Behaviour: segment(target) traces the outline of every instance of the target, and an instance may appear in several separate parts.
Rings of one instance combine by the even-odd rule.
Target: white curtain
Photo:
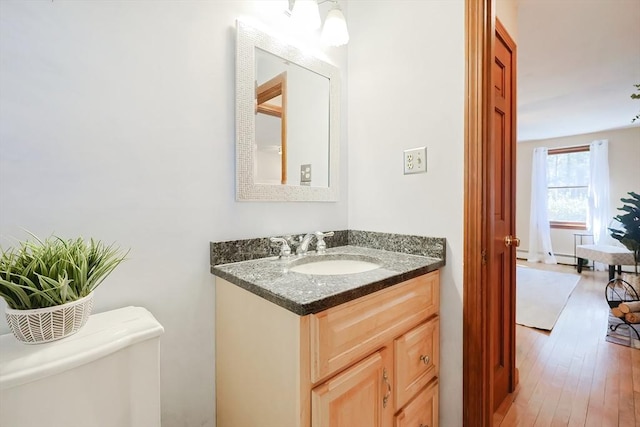
[[[609,195],[609,175],[608,152],[608,140],[598,140],[590,143],[590,176],[588,192],[588,202],[587,225],[593,236],[594,244],[611,244],[612,240],[607,229],[612,218],[609,211],[610,200]],[[599,270],[605,269],[603,265],[596,263],[596,269]]]
[[[548,149],[544,147],[539,147],[534,150],[532,166],[531,193],[530,228],[528,261],[533,262],[537,262],[542,261],[547,264],[556,264],[557,262],[552,249],[547,207],[547,195],[548,191],[547,178],[547,159]]]

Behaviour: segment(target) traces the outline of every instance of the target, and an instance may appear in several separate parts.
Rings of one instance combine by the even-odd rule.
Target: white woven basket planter
[[[78,300],[61,305],[44,308],[28,310],[18,310],[7,308],[5,313],[8,324],[15,337],[20,341],[29,344],[36,344],[48,342],[60,339],[75,333],[86,323],[93,307],[93,292]]]

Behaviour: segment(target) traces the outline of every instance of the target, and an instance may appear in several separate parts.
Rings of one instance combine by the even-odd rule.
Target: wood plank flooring
[[[608,277],[607,272],[582,271],[581,279],[551,332],[516,325],[516,364],[519,370],[519,384],[517,390],[503,403],[494,416],[494,426],[507,427],[576,426],[587,427],[640,427],[640,350],[605,342],[608,313],[604,290]],[[561,265],[548,266],[517,261],[520,265],[563,272],[575,272],[574,267]]]

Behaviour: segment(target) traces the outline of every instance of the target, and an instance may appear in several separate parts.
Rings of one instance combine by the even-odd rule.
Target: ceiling
[[[640,84],[640,0],[518,0],[517,55],[517,101],[518,141],[544,139],[588,133],[632,126],[631,121],[640,111],[640,100],[631,99],[630,95],[636,91],[634,84]],[[633,126],[640,126],[639,120]]]

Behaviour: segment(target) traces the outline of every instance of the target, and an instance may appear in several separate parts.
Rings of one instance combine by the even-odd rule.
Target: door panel
[[[500,161],[491,158],[497,151],[492,137],[496,132],[493,127],[499,128],[498,134],[510,136],[504,143],[515,148],[515,126],[516,46],[495,18],[495,2],[488,0],[465,0],[466,21],[467,95],[465,122],[465,187],[464,270],[463,409],[463,426],[492,426],[494,402],[496,406],[501,402],[494,385],[501,366],[509,372],[509,389],[513,390],[517,380],[515,365],[515,264],[505,260],[514,259],[515,251],[510,247],[508,257],[500,260],[496,253],[505,238],[498,234],[493,220],[495,211],[507,214],[496,200],[496,195],[508,196],[504,203],[510,206],[510,223],[514,224],[514,186],[508,184],[503,193],[496,191],[496,178],[503,175],[496,173],[497,163],[505,164],[513,182],[514,176],[515,149]],[[511,61],[500,59],[499,64],[509,64],[512,72],[505,72],[495,61],[496,29],[511,54]],[[495,98],[504,97],[511,87],[510,109],[494,108]],[[499,296],[511,299],[511,310],[507,312],[500,311]],[[512,345],[501,346],[500,338],[496,338],[496,333],[506,333]],[[511,273],[505,268],[496,266],[496,259],[511,266]],[[505,116],[496,127],[496,116],[508,112],[511,116]],[[502,355],[498,354],[501,348],[507,351]],[[503,270],[502,276],[497,273],[498,268]],[[500,324],[507,324],[506,328],[498,328]],[[502,319],[491,310],[497,310]],[[508,73],[510,82],[505,81]]]
[[[490,358],[492,382],[492,403],[494,412],[515,386],[515,247],[505,245],[505,237],[514,235],[515,227],[514,169],[515,155],[515,46],[502,26],[497,21],[494,48],[495,58],[492,71],[493,100],[493,126],[488,148],[489,192],[488,233],[489,231],[488,267],[490,346]]]
[[[389,350],[385,348],[373,354],[350,368],[326,381],[312,390],[312,427],[348,427],[359,426],[384,427],[390,425],[392,418],[391,384],[393,380],[390,376],[393,368],[388,362],[388,354]]]
[[[436,381],[417,394],[417,396],[406,407],[401,410],[395,418],[395,427],[439,427],[439,421],[438,382]]]
[[[395,385],[395,408],[401,408],[421,389],[439,374],[439,316],[414,328],[394,341]]]

